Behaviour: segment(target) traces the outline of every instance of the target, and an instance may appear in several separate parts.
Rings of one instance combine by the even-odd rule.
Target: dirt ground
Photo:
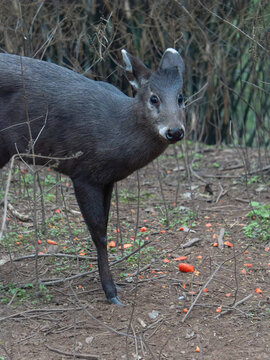
[[[46,217],[52,220],[46,223],[50,231],[38,246],[46,254],[39,257],[37,265],[34,258],[21,258],[27,254],[34,254],[33,245],[29,246],[29,239],[34,238],[33,221],[21,221],[12,210],[8,212],[7,231],[9,242],[0,256],[0,301],[0,359],[26,360],[91,359],[113,360],[124,359],[168,359],[172,360],[193,359],[248,359],[257,360],[270,359],[270,334],[269,330],[270,298],[270,263],[269,238],[250,238],[242,231],[251,219],[245,216],[251,210],[250,201],[270,204],[269,181],[269,158],[263,151],[244,149],[191,146],[184,161],[180,147],[170,147],[158,161],[141,170],[138,179],[136,173],[117,185],[117,194],[112,201],[109,235],[109,255],[111,263],[120,260],[112,268],[115,280],[121,288],[119,295],[126,307],[119,307],[108,304],[101,289],[95,258],[95,249],[86,241],[89,237],[81,217],[68,180],[64,179],[65,206],[70,209],[70,216],[66,216],[60,190],[54,189],[56,200],[45,200]],[[19,213],[28,214],[30,206],[26,197],[17,194],[25,194],[28,184],[18,185],[27,170],[21,165],[20,176],[16,173],[10,189],[10,196],[13,206]],[[82,276],[42,288],[40,297],[35,296],[33,287],[36,277],[36,268],[43,282],[67,278],[79,273],[88,272],[87,276]],[[179,271],[178,264],[184,262],[195,266],[195,272],[185,273]],[[79,248],[80,259],[56,256],[62,254],[74,254],[70,249]],[[126,244],[132,244],[123,253],[117,248],[122,240]],[[71,232],[62,231],[68,222],[72,221]],[[46,237],[56,241],[58,245],[46,244]],[[190,247],[182,246],[195,238],[195,243]],[[126,256],[144,244],[142,248],[130,257]],[[9,262],[9,250],[13,258],[20,258],[13,262]],[[6,181],[6,173],[2,173],[2,182]],[[137,202],[138,180],[140,197]],[[37,208],[39,221],[42,212]],[[47,174],[47,170],[42,170],[43,177]],[[259,166],[266,171],[259,172]],[[216,242],[221,246],[212,246]]]

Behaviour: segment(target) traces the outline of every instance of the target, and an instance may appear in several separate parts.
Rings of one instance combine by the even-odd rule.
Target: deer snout
[[[168,141],[172,142],[176,142],[182,140],[184,136],[184,129],[182,128],[175,127],[171,129],[168,129],[165,135]]]

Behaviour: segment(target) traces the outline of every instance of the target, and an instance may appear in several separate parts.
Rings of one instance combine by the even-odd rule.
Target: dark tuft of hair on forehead
[[[181,75],[179,72],[177,67],[171,67],[173,68],[163,69],[159,69],[151,75],[150,79],[149,80],[150,86],[153,86],[153,88],[165,88],[177,86],[178,88],[180,84],[182,87],[183,80]]]

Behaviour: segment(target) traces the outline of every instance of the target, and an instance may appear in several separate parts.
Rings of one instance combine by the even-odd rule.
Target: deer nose
[[[182,140],[184,136],[184,130],[177,127],[175,127],[171,129],[168,129],[166,133],[166,137],[169,141],[174,142]]]

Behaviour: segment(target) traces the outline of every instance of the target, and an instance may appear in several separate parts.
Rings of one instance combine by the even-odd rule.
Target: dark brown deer
[[[107,250],[107,225],[113,184],[149,163],[164,151],[168,145],[182,139],[184,135],[184,104],[182,92],[184,64],[182,58],[176,50],[169,48],[164,53],[157,71],[150,70],[141,61],[124,50],[122,52],[127,78],[137,91],[135,98],[129,97],[109,83],[91,80],[77,73],[54,64],[30,58],[0,53],[0,168],[4,166],[14,154],[30,154],[23,157],[28,162],[31,154],[36,154],[35,161],[36,165],[48,165],[48,157],[58,158],[54,163],[56,170],[68,176],[72,179],[78,203],[97,249],[99,272],[103,289],[109,302],[121,305],[108,263]]]

